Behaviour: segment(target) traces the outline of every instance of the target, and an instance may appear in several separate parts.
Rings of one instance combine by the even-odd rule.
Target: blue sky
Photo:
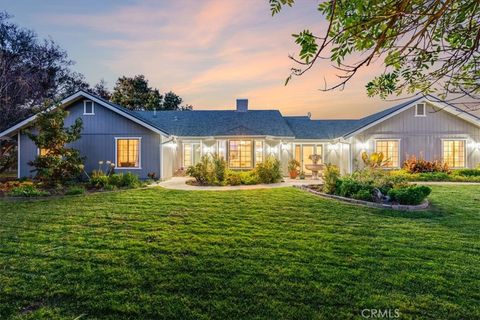
[[[2,0],[1,8],[14,16],[13,21],[34,30],[42,37],[50,37],[68,52],[70,58],[76,61],[75,69],[84,74],[90,83],[95,83],[104,78],[112,88],[118,76],[126,75],[145,74],[151,85],[159,88],[162,92],[173,90],[196,109],[214,109],[232,107],[236,98],[242,97],[250,99],[250,107],[258,109],[279,109],[286,115],[304,115],[310,111],[314,118],[356,118],[384,108],[393,103],[367,97],[364,89],[365,83],[379,71],[378,65],[364,70],[343,91],[321,92],[324,76],[331,81],[335,80],[334,73],[328,64],[319,65],[303,77],[294,79],[286,88],[283,84],[292,64],[287,55],[297,52],[291,34],[307,28],[320,32],[324,23],[322,16],[316,12],[316,1],[298,0],[294,8],[286,8],[279,16],[271,17],[267,0],[141,1],[86,0],[76,1],[44,0],[40,1],[26,0],[8,1]]]

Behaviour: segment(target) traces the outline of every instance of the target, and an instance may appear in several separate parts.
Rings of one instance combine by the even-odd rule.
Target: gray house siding
[[[161,162],[160,155],[160,146],[161,140],[160,135],[96,103],[94,105],[94,115],[84,115],[84,101],[83,99],[76,102],[67,108],[70,113],[65,121],[65,125],[70,126],[78,117],[83,120],[82,138],[70,145],[80,151],[81,155],[86,157],[85,164],[85,168],[88,173],[99,167],[98,161],[108,161],[116,162],[115,155],[115,138],[126,137],[136,137],[141,138],[140,153],[141,151],[140,164],[141,169],[125,169],[117,168],[115,172],[131,172],[143,179],[147,178],[149,172],[155,172],[158,178],[160,175]],[[37,154],[37,148],[29,138],[22,133],[20,146],[21,150],[21,167],[20,176],[31,176],[30,168],[27,163],[35,158]]]
[[[410,108],[374,126],[355,136],[352,140],[354,166],[358,167],[362,167],[361,153],[364,151],[375,152],[375,139],[400,139],[400,164],[412,155],[430,160],[442,160],[442,139],[465,139],[467,143],[466,146],[466,167],[476,167],[480,162],[480,151],[475,145],[480,142],[480,127],[470,123],[446,111],[437,109],[430,105],[427,105],[427,113],[425,117],[415,117],[415,107]]]

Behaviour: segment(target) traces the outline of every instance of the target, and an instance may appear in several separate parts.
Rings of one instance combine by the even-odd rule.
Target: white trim
[[[441,138],[441,161],[444,163],[446,163],[444,157],[444,141],[464,141],[464,166],[462,167],[451,167],[451,169],[460,169],[469,168],[468,166],[467,151],[468,143],[468,139],[464,138]]]
[[[83,115],[95,115],[95,113],[94,102],[91,100],[84,100],[84,110]],[[92,105],[92,111],[91,113],[87,113],[86,111],[87,103],[91,103]]]
[[[84,91],[79,91],[62,100],[59,105],[63,106],[70,102],[74,101],[80,97],[84,97],[90,99],[98,104],[103,106],[112,111],[117,113],[134,122],[144,127],[162,135],[167,136],[167,133],[154,127],[139,119],[117,108],[112,106],[108,103],[103,101],[88,93]],[[37,115],[32,115],[32,116],[24,120],[12,127],[7,129],[0,133],[0,137],[7,135],[15,131],[36,119]],[[51,107],[50,110],[55,107]]]
[[[163,165],[164,167],[163,160],[164,162],[163,155],[164,155],[163,148],[164,147],[162,142],[163,139],[161,135],[160,134],[160,138],[159,149],[160,149],[159,153],[160,159],[160,167],[159,180],[162,180],[164,175],[163,174]]]
[[[141,152],[142,148],[141,147],[141,143],[142,137],[114,137],[115,143],[115,165],[114,169],[117,170],[140,170],[142,169],[141,162]],[[117,145],[117,140],[137,140],[139,141],[138,152],[139,159],[138,160],[139,164],[138,167],[118,167],[117,164],[118,159],[117,156],[117,149],[118,143]]]
[[[398,166],[386,167],[384,168],[387,169],[399,169],[402,167],[401,156],[401,139],[399,138],[377,138],[372,140],[374,140],[374,152],[377,153],[377,141],[397,141],[398,143]]]
[[[415,117],[426,117],[427,107],[426,103],[424,102],[420,103],[417,103],[415,106]],[[423,109],[424,113],[419,115],[418,110],[419,105],[423,105]]]
[[[21,177],[21,152],[20,147],[21,133],[19,130],[17,140],[18,138],[17,145],[17,178],[20,179]]]

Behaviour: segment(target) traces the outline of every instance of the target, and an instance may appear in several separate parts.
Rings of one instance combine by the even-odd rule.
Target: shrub
[[[355,199],[366,201],[373,201],[373,199],[372,192],[366,189],[361,189],[351,197],[353,197]]]
[[[386,166],[389,160],[385,158],[384,154],[381,152],[377,153],[375,152],[369,155],[365,152],[363,152],[361,156],[363,162],[366,167],[371,168],[377,168]]]
[[[228,170],[226,174],[226,181],[228,185],[233,185],[231,186],[240,185],[241,183],[241,179],[240,174],[241,173],[230,170]]]
[[[116,185],[114,186],[120,187],[135,188],[140,186],[142,184],[141,183],[138,176],[130,172],[125,172],[127,173],[123,174],[120,185]]]
[[[226,167],[227,165],[225,159],[221,156],[217,154],[216,153],[213,157],[213,164],[214,176],[217,184],[223,184],[223,183],[225,179],[226,171]]]
[[[447,181],[451,180],[449,175],[447,173],[443,172],[424,172],[426,173],[421,173],[416,176],[416,181]]]
[[[84,194],[85,192],[85,188],[82,186],[71,186],[66,190],[65,194],[68,195],[75,195]]]
[[[239,176],[240,178],[241,184],[246,185],[254,185],[259,183],[259,179],[255,171],[251,170],[253,171],[245,171],[239,172]]]
[[[415,186],[411,186],[391,189],[388,194],[392,200],[397,202],[403,205],[417,205],[423,202],[426,197],[431,193],[431,188],[424,186],[419,186],[413,185]]]
[[[41,190],[38,189],[38,188],[31,184],[27,185],[24,185],[16,187],[15,187],[9,192],[8,193],[9,196],[18,197],[32,197],[45,196],[49,195],[49,192]]]
[[[341,179],[341,183],[339,185],[336,190],[337,190],[336,194],[337,194],[344,197],[352,197],[360,191],[365,190],[372,194],[374,187],[371,185],[363,183],[357,180],[353,177],[352,176],[348,176]]]
[[[93,187],[99,189],[104,188],[108,183],[108,177],[102,173],[94,171],[93,171],[90,177],[89,184]]]
[[[124,174],[123,173],[120,173],[116,174],[112,174],[109,176],[108,177],[108,184],[115,186],[120,187],[123,185]]]
[[[403,168],[409,173],[417,173],[436,172],[440,172],[449,173],[450,171],[447,164],[437,160],[433,161],[429,161],[422,158],[416,158],[415,156],[411,156],[410,158],[406,160],[403,164]]]
[[[337,186],[339,183],[340,175],[340,171],[338,167],[334,165],[330,164],[327,164],[323,173],[324,186],[323,189],[324,192],[330,194],[335,194]]]
[[[480,177],[480,170],[478,169],[458,169],[460,170],[456,170],[452,171],[452,175],[458,176],[473,177]]]
[[[278,182],[282,179],[282,175],[280,169],[280,163],[278,159],[273,156],[269,156],[261,163],[259,163],[255,169],[256,174],[259,178],[259,182],[268,184],[270,183],[274,183]]]
[[[190,176],[196,179],[197,182],[201,185],[212,185],[215,180],[214,167],[210,156],[206,155],[201,157],[201,161],[194,166],[190,166],[187,170],[186,173]]]
[[[157,180],[156,173],[157,172],[148,172],[147,175],[149,179],[153,180]]]

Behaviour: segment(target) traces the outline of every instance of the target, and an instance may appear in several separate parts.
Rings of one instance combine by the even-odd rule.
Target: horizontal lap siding
[[[400,144],[400,160],[401,164],[409,155],[421,156],[428,160],[441,160],[442,156],[442,139],[466,139],[467,167],[475,167],[480,161],[480,149],[472,147],[472,144],[480,142],[480,128],[446,111],[437,109],[428,104],[426,117],[415,117],[415,107],[411,108],[382,122],[353,138],[354,157],[358,165],[362,164],[361,155],[362,151],[359,147],[359,143],[368,143],[368,153],[375,151],[374,139],[401,139]]]
[[[130,170],[122,169],[117,169],[116,172],[125,172],[129,171],[145,179],[149,172],[155,172],[158,178],[160,174],[160,135],[100,105],[95,104],[95,115],[83,115],[83,101],[79,101],[68,108],[69,114],[65,122],[66,126],[72,125],[76,118],[81,118],[83,121],[82,137],[70,145],[80,151],[81,155],[86,157],[85,166],[87,172],[97,169],[99,161],[111,161],[116,162],[115,155],[115,137],[141,137],[141,169],[134,169]],[[22,151],[21,166],[22,168],[21,175],[26,176],[30,175],[26,162],[33,160],[36,155],[36,146],[23,134],[21,142],[26,141],[21,147]],[[34,147],[35,153],[31,152]]]

